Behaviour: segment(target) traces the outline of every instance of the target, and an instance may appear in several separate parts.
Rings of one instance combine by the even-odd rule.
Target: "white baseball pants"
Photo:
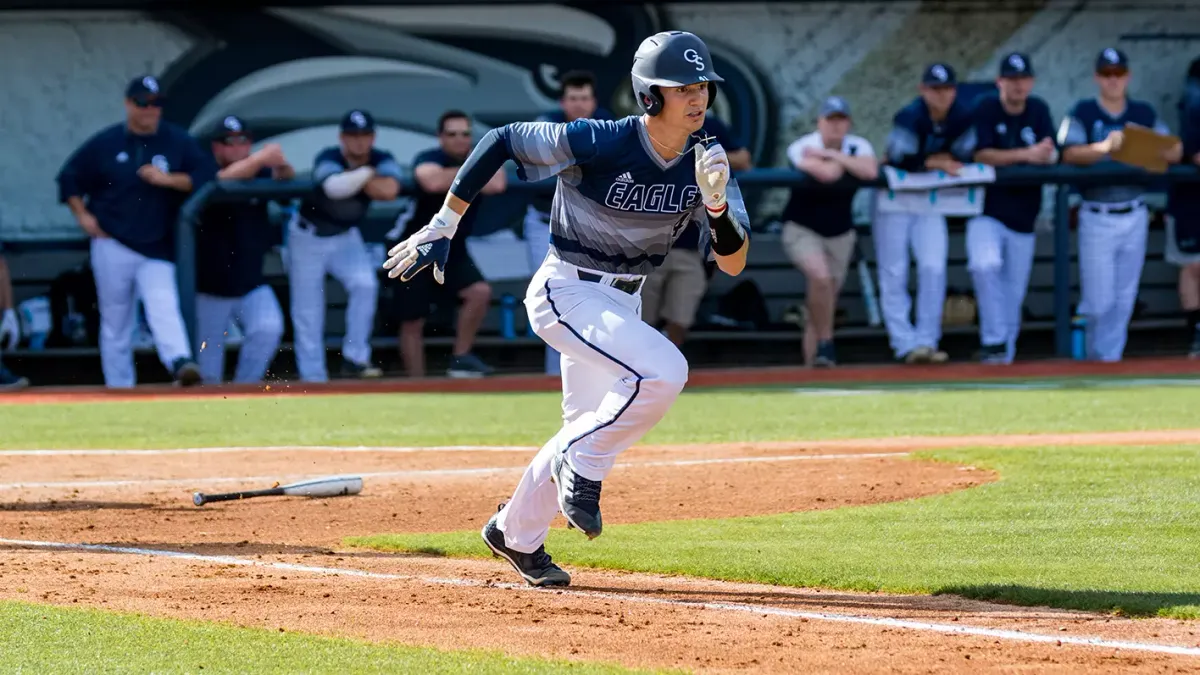
[[[1087,354],[1089,359],[1110,362],[1120,361],[1127,341],[1128,326],[1133,314],[1144,264],[1148,232],[1148,210],[1140,204],[1129,213],[1117,214],[1092,210],[1128,207],[1128,204],[1094,204],[1084,201],[1079,211],[1078,239],[1081,294],[1080,313],[1087,317]]]
[[[1017,233],[990,216],[976,216],[967,221],[966,240],[968,265],[975,287],[982,345],[1006,345],[1006,362],[1011,362],[1015,357],[1015,348],[1021,325],[1023,304],[1027,291],[1034,258],[1036,239],[1034,233]]]
[[[948,235],[945,217],[935,213],[877,213],[873,217],[872,235],[876,252],[880,305],[894,355],[899,358],[920,347],[936,349],[941,338],[942,318],[946,294],[946,278],[948,247]],[[912,320],[913,303],[908,290],[910,251],[917,267],[916,321]]]
[[[378,298],[378,279],[360,232],[356,227],[330,237],[318,237],[310,230],[302,228],[294,222],[289,226],[288,253],[288,271],[291,299],[290,303],[294,332],[294,349],[301,380],[309,382],[324,382],[328,380],[325,353],[324,327],[326,311],[325,278],[328,273],[345,287],[348,296],[342,352],[345,359],[358,364],[367,364],[371,356],[370,340],[373,330]]]
[[[106,386],[112,388],[129,388],[136,384],[132,340],[136,319],[136,300],[140,296],[160,360],[170,372],[176,360],[193,356],[180,310],[175,263],[152,259],[134,251],[112,238],[93,238],[90,245],[93,273],[96,285],[100,322],[99,342],[102,368]]]
[[[549,251],[550,227],[544,216],[531,205],[527,207],[526,215],[523,221],[523,235],[528,246],[530,265],[532,269],[537,269],[545,259]],[[545,352],[545,374],[558,375],[562,372],[561,358],[559,352],[547,344]]]
[[[220,384],[224,375],[226,333],[231,319],[241,326],[244,336],[240,349],[234,379],[234,383],[256,383],[262,381],[277,352],[284,329],[283,313],[272,289],[265,284],[240,297],[223,297],[197,293],[196,303],[198,336],[201,345],[197,360],[204,382],[208,384]]]
[[[567,462],[578,474],[592,480],[604,480],[619,454],[639,440],[662,419],[686,384],[689,366],[680,351],[663,335],[641,320],[640,296],[628,294],[609,285],[616,275],[604,275],[604,283],[584,281],[578,278],[579,268],[550,255],[531,281],[524,304],[536,334],[562,353],[563,427],[535,456],[497,520],[508,547],[518,551],[532,553],[543,543],[558,509],[556,486],[549,481],[554,454],[565,453]]]

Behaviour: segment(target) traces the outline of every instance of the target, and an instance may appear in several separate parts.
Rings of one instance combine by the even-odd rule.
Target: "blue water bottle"
[[[1086,317],[1082,316],[1075,316],[1072,320],[1072,356],[1074,360],[1086,360],[1087,356],[1086,342],[1087,324]]]
[[[516,298],[511,294],[505,293],[501,299],[501,328],[503,339],[515,339],[516,335],[515,330],[515,314]]]

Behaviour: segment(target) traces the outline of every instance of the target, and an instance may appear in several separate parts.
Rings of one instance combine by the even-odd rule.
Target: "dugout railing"
[[[1062,165],[998,167],[995,172],[996,178],[993,183],[979,183],[979,187],[1031,185],[1057,185],[1053,207],[1054,317],[1055,351],[1061,357],[1071,356],[1071,261],[1070,208],[1072,191],[1087,186],[1125,184],[1146,186],[1148,193],[1164,193],[1171,185],[1200,183],[1200,170],[1190,166],[1173,166],[1164,174],[1154,174],[1116,162],[1106,161],[1087,167]],[[302,197],[316,188],[309,180],[284,181],[256,180],[252,181],[216,181],[208,183],[189,198],[181,209],[176,240],[178,280],[181,308],[194,349],[199,350],[195,330],[195,292],[196,264],[194,250],[196,223],[204,208],[211,203],[245,201],[253,199],[288,200]],[[833,184],[823,184],[796,170],[781,168],[763,168],[735,174],[739,184],[748,191],[769,188],[887,188],[882,173],[876,180],[864,181],[848,176]],[[553,181],[531,183],[512,179],[508,186],[509,193],[553,190]],[[402,193],[411,192],[413,185],[410,177],[404,180]]]

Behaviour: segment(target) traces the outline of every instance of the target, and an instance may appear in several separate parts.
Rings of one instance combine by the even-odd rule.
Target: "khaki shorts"
[[[829,275],[836,283],[837,289],[842,287],[854,252],[857,234],[853,229],[834,237],[825,237],[790,220],[783,225],[781,236],[783,249],[795,266],[802,271],[810,270],[814,265],[811,261],[815,259],[823,260]]]
[[[656,325],[660,318],[688,329],[694,324],[697,311],[707,289],[708,281],[702,254],[698,251],[679,248],[670,249],[663,265],[647,276],[642,289],[642,317],[647,324]]]

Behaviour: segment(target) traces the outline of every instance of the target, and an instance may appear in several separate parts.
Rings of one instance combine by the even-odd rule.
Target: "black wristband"
[[[739,226],[733,220],[727,205],[723,212],[718,216],[714,216],[712,212],[708,212],[712,249],[715,254],[721,256],[733,255],[741,249],[745,241],[745,237]]]

